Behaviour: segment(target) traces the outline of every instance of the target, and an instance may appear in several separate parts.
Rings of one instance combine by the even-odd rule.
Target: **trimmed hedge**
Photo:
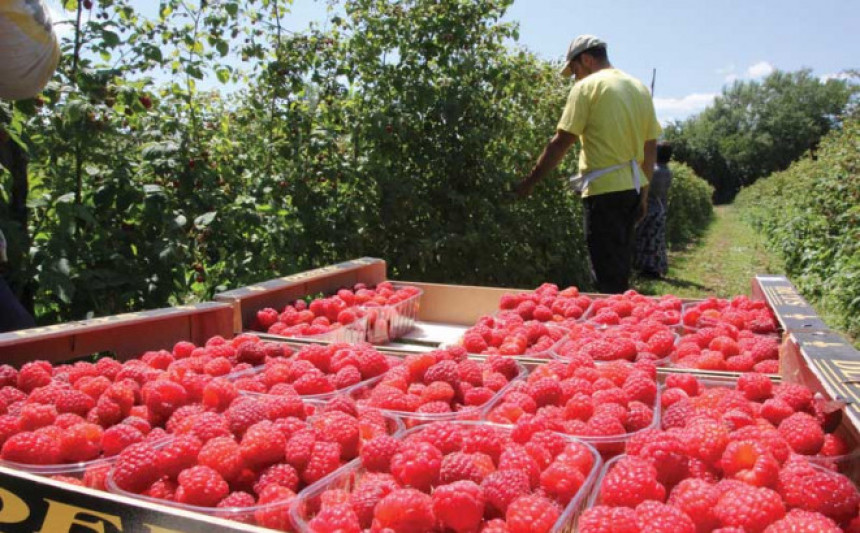
[[[743,207],[746,218],[767,237],[769,245],[779,253],[785,262],[787,272],[804,296],[821,308],[833,325],[843,329],[856,339],[860,337],[860,121],[855,118],[846,122],[842,129],[826,136],[817,151],[796,162],[786,171],[776,173],[741,192],[737,203]]]
[[[713,215],[713,205],[711,199],[713,195],[713,187],[704,180],[695,174],[692,168],[683,163],[670,162],[670,168],[673,174],[673,179],[668,196],[667,241],[669,246],[674,249],[682,248],[700,237],[708,225]]]

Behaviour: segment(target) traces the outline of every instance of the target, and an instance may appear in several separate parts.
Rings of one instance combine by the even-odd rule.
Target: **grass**
[[[633,288],[644,294],[655,295],[670,293],[683,298],[700,298],[712,295],[725,298],[741,294],[751,295],[751,279],[757,274],[785,274],[779,258],[766,248],[764,240],[749,224],[742,220],[737,209],[731,205],[715,206],[715,215],[701,240],[682,251],[670,252],[668,276],[659,280],[635,278],[632,283]]]

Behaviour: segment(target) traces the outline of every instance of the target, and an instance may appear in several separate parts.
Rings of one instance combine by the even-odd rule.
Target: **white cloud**
[[[690,116],[703,110],[713,103],[717,93],[695,93],[679,98],[654,98],[654,103],[656,112],[661,123],[666,123],[675,120],[682,120]]]
[[[724,78],[725,83],[732,83],[738,80],[739,79],[738,75],[734,73],[729,73],[731,74],[727,74]]]
[[[766,76],[770,74],[775,70],[773,66],[769,63],[765,61],[761,61],[751,66],[747,69],[746,74],[748,78],[758,78]]]
[[[848,80],[852,78],[850,74],[846,72],[839,72],[837,73],[832,73],[823,75],[818,78],[823,82],[826,82],[830,80]]]

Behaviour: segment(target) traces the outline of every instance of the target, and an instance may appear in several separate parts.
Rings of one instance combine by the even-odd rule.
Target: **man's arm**
[[[647,214],[648,194],[647,188],[653,176],[654,169],[656,162],[656,157],[657,141],[655,139],[645,141],[644,148],[644,160],[642,166],[642,170],[647,178],[647,182],[641,184],[642,186],[640,197],[640,201],[639,212],[637,218],[637,224],[643,220]]]
[[[534,186],[559,164],[562,159],[569,149],[574,145],[577,140],[577,136],[571,133],[558,129],[556,133],[546,146],[537,163],[527,177],[517,185],[516,192],[519,197],[525,197],[530,194]]]

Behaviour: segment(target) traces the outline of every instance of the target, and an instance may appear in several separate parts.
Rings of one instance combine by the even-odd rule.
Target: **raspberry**
[[[658,473],[658,480],[666,486],[672,486],[687,477],[689,459],[685,452],[684,445],[678,437],[670,433],[654,429],[649,429],[633,435],[628,442],[626,451],[628,455],[640,457],[649,461],[654,465]]]
[[[101,427],[95,424],[83,422],[72,426],[63,431],[60,440],[60,446],[63,462],[73,463],[92,460],[98,458],[101,452],[101,444],[103,435],[103,431]]]
[[[699,531],[710,531],[720,525],[714,513],[714,509],[720,497],[720,493],[714,485],[701,479],[690,478],[682,481],[673,489],[669,497],[668,503],[682,511],[693,520]]]
[[[423,381],[426,385],[436,381],[442,381],[456,387],[459,383],[459,377],[458,366],[456,362],[446,360],[435,364],[429,367],[424,374]]]
[[[637,523],[641,529],[656,533],[696,533],[696,527],[692,519],[680,509],[660,502],[652,501],[645,501],[637,506],[635,510]]]
[[[266,404],[252,398],[239,396],[224,413],[227,419],[230,431],[238,437],[242,436],[248,428],[257,423],[266,419]]]
[[[361,526],[365,528],[369,528],[372,522],[374,509],[380,500],[392,492],[400,488],[395,480],[389,474],[369,474],[364,476],[359,480],[355,489],[350,495],[350,501],[359,519]]]
[[[89,410],[95,405],[95,400],[83,392],[76,390],[59,390],[55,399],[55,405],[58,413],[73,413],[85,417]]]
[[[166,418],[170,416],[172,412],[183,405],[188,402],[188,394],[186,390],[182,385],[166,379],[162,379],[146,383],[142,388],[141,393],[143,402],[153,414]]]
[[[26,393],[29,393],[38,387],[46,386],[51,383],[52,379],[50,363],[43,361],[33,361],[24,364],[17,375],[17,388]]]
[[[232,436],[228,420],[222,415],[212,412],[206,412],[199,414],[190,416],[176,429],[176,433],[181,434],[189,434],[194,436],[204,443],[213,438],[223,436]]]
[[[843,530],[834,521],[819,513],[807,511],[800,509],[792,509],[780,520],[770,525],[765,531],[765,533],[841,533]]]
[[[526,451],[524,447],[517,445],[512,445],[505,448],[500,457],[498,464],[498,470],[502,471],[507,470],[515,470],[523,472],[528,476],[530,487],[534,488],[538,486],[541,472],[538,464],[532,456]]]
[[[562,395],[562,391],[557,379],[549,378],[540,378],[529,384],[528,389],[528,393],[535,401],[538,407],[546,405],[556,405],[560,402]]]
[[[778,493],[767,488],[752,487],[744,484],[740,484],[722,493],[713,512],[723,527],[738,527],[749,533],[762,533],[768,525],[782,518],[785,514],[785,508]]]
[[[778,429],[780,434],[796,453],[807,455],[812,455],[817,454],[824,444],[824,433],[818,421],[812,416],[806,413],[798,412],[790,416],[779,423]]]
[[[334,377],[334,385],[335,389],[340,390],[358,384],[362,379],[360,371],[354,366],[348,365],[338,371],[337,372]]]
[[[823,470],[816,469],[804,461],[796,461],[786,464],[779,474],[778,490],[787,506],[819,512],[838,522],[846,521],[855,516],[860,502],[860,495],[849,479],[842,475]]]
[[[414,436],[415,440],[429,443],[435,446],[444,454],[449,454],[460,450],[463,445],[464,433],[463,426],[450,422],[436,422],[423,427],[421,431]]]
[[[281,531],[290,531],[292,528],[292,523],[289,516],[289,509],[291,501],[296,497],[295,493],[289,489],[279,485],[269,484],[259,496],[257,503],[258,507],[254,514],[254,519],[258,526],[265,527]]]
[[[113,480],[119,488],[130,492],[141,493],[164,474],[159,469],[159,452],[149,443],[144,442],[131,445],[121,452],[117,459],[112,472]]]
[[[792,415],[794,411],[790,405],[781,399],[767,399],[762,405],[761,412],[761,416],[775,426],[777,426],[785,419]]]
[[[222,378],[216,378],[208,383],[203,390],[202,401],[203,405],[210,409],[213,409],[219,412],[226,410],[230,405],[238,396],[239,392],[234,384],[226,379]]]
[[[478,354],[484,353],[488,349],[488,345],[484,338],[478,333],[470,330],[466,332],[463,337],[463,346],[469,353]]]
[[[337,469],[340,465],[341,450],[339,444],[335,443],[318,441],[314,443],[307,465],[302,472],[302,479],[305,483],[310,484],[315,482]]]
[[[447,484],[462,480],[468,480],[477,483],[481,483],[486,476],[495,470],[492,460],[488,456],[479,453],[471,454],[459,452],[455,452],[443,457],[440,468],[439,481],[440,484]]]
[[[144,439],[144,434],[139,430],[133,426],[126,424],[118,424],[105,430],[102,437],[101,446],[104,455],[109,457],[120,453],[127,447]]]
[[[480,452],[490,456],[493,460],[497,462],[506,443],[503,434],[496,429],[488,426],[474,426],[464,435],[462,451],[469,453]]]
[[[193,436],[189,435],[184,435],[175,438],[159,450],[159,468],[162,473],[169,477],[176,477],[180,472],[197,464],[197,458],[202,446],[200,440]]]
[[[329,442],[334,442],[340,445],[341,452],[341,458],[345,460],[350,460],[358,455],[359,439],[359,424],[356,418],[339,411],[324,412],[313,418],[312,425],[317,432],[318,440]]]
[[[341,503],[336,505],[324,506],[319,512],[308,524],[309,531],[318,532],[336,531],[342,533],[360,533],[361,529],[358,517],[349,503]],[[340,311],[339,320],[346,312],[354,313],[349,310]]]
[[[438,487],[433,491],[432,499],[433,503],[433,510],[436,517],[446,529],[450,529],[457,533],[468,533],[477,530],[482,520],[485,506],[485,498],[482,490],[475,482],[463,480]]]
[[[511,533],[550,533],[562,513],[557,505],[546,498],[536,495],[520,496],[509,505],[505,515],[508,529]]]
[[[316,440],[316,433],[313,429],[307,428],[296,432],[291,436],[287,442],[285,449],[285,460],[299,471],[303,471],[309,462]]]
[[[226,481],[231,482],[238,478],[244,466],[240,448],[238,443],[234,440],[232,436],[223,436],[214,438],[205,443],[198,454],[198,461],[200,465],[207,466],[218,472]]]
[[[646,375],[637,372],[630,375],[623,384],[623,389],[631,401],[638,401],[648,405],[654,405],[657,394],[657,385],[655,381]]]
[[[400,451],[392,457],[390,467],[391,473],[401,484],[422,490],[427,491],[435,484],[439,476],[443,456],[440,450],[428,442],[406,442],[401,447]]]
[[[267,485],[274,483],[288,488],[293,491],[298,490],[299,482],[299,476],[297,472],[291,465],[281,463],[272,465],[261,472],[253,488],[256,494],[261,494]]]
[[[246,508],[255,506],[256,501],[253,495],[243,491],[235,491],[230,494],[219,502],[216,507],[221,508]]]
[[[194,466],[179,473],[177,480],[179,485],[176,490],[175,498],[177,502],[195,506],[214,507],[229,494],[229,487],[226,481],[214,470],[205,466]]]
[[[674,388],[679,388],[685,391],[688,396],[698,396],[700,389],[700,384],[697,378],[691,374],[671,374],[666,377],[665,386],[667,389]]]
[[[10,436],[5,442],[0,453],[0,458],[7,461],[37,465],[47,465],[60,463],[62,456],[62,451],[58,442],[47,435],[33,432],[22,432]]]
[[[363,467],[371,472],[389,472],[391,459],[399,451],[400,441],[388,435],[382,435],[365,442],[361,450],[360,455]]]
[[[581,471],[575,465],[562,461],[556,460],[547,467],[540,475],[540,486],[548,496],[552,497],[563,506],[566,506],[570,501],[579,491],[585,481],[585,477]]]
[[[734,441],[729,443],[723,454],[720,464],[725,475],[742,481],[750,485],[765,487],[774,486],[778,478],[779,470],[779,463],[762,443],[754,441]]]
[[[412,488],[406,488],[393,491],[382,499],[375,508],[372,531],[381,531],[387,528],[391,531],[409,533],[417,533],[425,531],[431,531],[435,528],[436,519],[433,509],[433,502],[432,497]]]
[[[487,476],[481,484],[483,490],[486,498],[487,505],[503,515],[507,512],[508,507],[515,499],[530,493],[530,488],[528,476],[523,472],[516,470],[506,470],[494,472]]]
[[[805,386],[794,383],[784,382],[774,388],[773,393],[774,398],[781,400],[790,405],[793,410],[798,411],[807,410],[811,405],[813,398],[812,392]]]
[[[421,392],[421,400],[423,404],[440,401],[447,404],[453,400],[455,395],[455,390],[449,383],[441,381],[435,381],[426,386]]]
[[[613,507],[600,505],[585,510],[578,522],[577,529],[580,533],[640,533],[640,529],[636,522],[636,514],[633,509],[626,507]]]
[[[248,428],[240,442],[240,451],[245,464],[252,468],[260,468],[277,462],[284,459],[286,440],[285,436],[268,420],[264,420]]]
[[[600,488],[600,500],[602,505],[608,505],[634,507],[645,500],[651,500],[664,501],[666,492],[664,486],[657,481],[657,469],[649,462],[634,456],[621,458],[607,473]]]
[[[701,460],[709,464],[715,464],[720,460],[728,442],[728,431],[723,424],[714,420],[705,418],[699,418],[691,422],[686,428],[682,435],[687,452],[690,456]]]

